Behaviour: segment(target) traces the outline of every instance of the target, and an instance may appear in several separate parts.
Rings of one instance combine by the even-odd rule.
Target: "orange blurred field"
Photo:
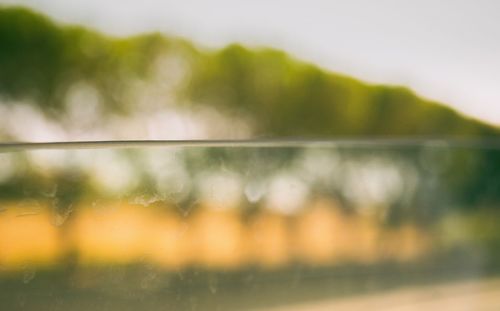
[[[55,265],[61,257],[64,251],[64,246],[61,239],[60,230],[52,224],[50,212],[46,207],[37,204],[21,203],[1,204],[3,210],[0,214],[0,267],[8,269],[20,269],[27,266],[40,266]]]
[[[296,215],[285,215],[262,210],[250,216],[244,216],[239,208],[223,209],[201,204],[187,217],[182,217],[171,209],[163,207],[149,207],[117,202],[95,205],[81,204],[63,225],[57,227],[57,216],[46,206],[28,203],[1,203],[3,211],[0,215],[0,263],[3,269],[14,270],[28,266],[39,266],[56,265],[72,253],[81,265],[131,264],[146,261],[166,270],[175,270],[195,266],[210,269],[234,269],[254,265],[267,269],[280,268],[292,263],[301,263],[311,266],[327,266],[352,262],[368,264],[383,260],[407,262],[418,259],[431,251],[433,246],[425,231],[412,224],[407,224],[394,228],[386,228],[369,216],[344,213],[337,203],[327,200],[317,200]]]

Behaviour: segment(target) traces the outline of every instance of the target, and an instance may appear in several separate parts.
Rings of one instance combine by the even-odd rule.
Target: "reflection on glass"
[[[500,305],[500,282],[495,278],[499,263],[500,230],[496,223],[500,198],[500,150],[450,144],[306,144],[285,146],[151,146],[132,144],[116,148],[104,145],[91,149],[65,148],[48,150],[4,148],[0,156],[0,302],[6,309],[47,310],[88,310],[95,303],[106,306],[110,310],[146,308],[153,310],[291,310],[324,309],[355,310],[370,305],[381,310],[405,306],[452,309],[458,305],[473,309]]]

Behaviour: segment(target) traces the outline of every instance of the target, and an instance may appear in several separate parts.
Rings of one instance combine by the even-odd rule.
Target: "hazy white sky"
[[[481,119],[500,125],[500,1],[494,0],[260,0],[239,1],[235,0],[70,0],[0,0],[4,3],[25,5],[39,10],[62,22],[84,24],[112,34],[125,35],[148,31],[159,31],[188,38],[203,46],[218,47],[235,41],[253,45],[265,45],[283,49],[304,60],[316,63],[330,70],[350,75],[369,82],[406,85],[425,97],[445,102],[462,111]]]

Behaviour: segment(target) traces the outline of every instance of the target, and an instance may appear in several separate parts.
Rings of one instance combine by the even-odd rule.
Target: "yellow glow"
[[[62,250],[60,236],[57,228],[52,225],[50,213],[46,207],[42,207],[36,204],[1,204],[3,211],[0,215],[0,265],[8,269],[17,269],[22,268],[27,265],[35,265],[39,266],[56,264],[61,254]]]
[[[179,268],[183,267],[191,261],[195,255],[192,251],[192,249],[188,234],[189,224],[180,220],[177,216],[169,214],[165,214],[151,222],[150,237],[147,250],[149,259],[160,266],[166,268]]]
[[[297,218],[294,234],[297,257],[307,263],[312,264],[328,265],[337,262],[344,262],[351,261],[368,263],[373,261],[377,258],[378,250],[379,225],[367,217],[363,217],[355,215],[348,215],[342,212],[337,203],[326,200],[319,200]]]
[[[56,216],[48,208],[27,202],[22,204],[1,204],[0,223],[0,265],[9,269],[56,264],[68,251],[74,251],[80,263],[90,265],[113,264],[130,264],[147,261],[167,270],[182,269],[194,265],[211,269],[230,269],[256,264],[264,268],[279,268],[296,261],[313,266],[325,266],[348,262],[370,264],[387,260],[406,262],[421,258],[432,250],[431,239],[426,231],[412,224],[404,224],[395,228],[385,228],[371,216],[344,213],[333,200],[317,200],[307,207],[299,215],[291,216],[262,210],[246,221],[237,209],[217,208],[206,202],[187,218],[182,218],[171,211],[117,202],[90,207],[82,205],[64,225],[64,229],[53,224]]]
[[[207,267],[222,268],[231,268],[242,264],[246,256],[245,251],[244,239],[245,229],[242,224],[239,214],[231,210],[211,210],[206,208],[198,211],[190,223],[189,231],[197,262]]]
[[[290,243],[289,230],[286,218],[281,215],[268,213],[264,213],[254,218],[250,224],[249,229],[248,240],[250,251],[250,255],[253,260],[265,267],[271,268],[285,265],[290,259]]]
[[[115,203],[109,206],[102,207],[82,208],[75,221],[73,228],[74,247],[80,260],[85,263],[129,263],[137,261],[144,257],[150,236],[149,232],[151,220],[150,215],[142,208],[126,204]]]

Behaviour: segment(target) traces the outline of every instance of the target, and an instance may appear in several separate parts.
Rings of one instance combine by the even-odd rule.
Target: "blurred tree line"
[[[114,38],[77,26],[59,26],[45,17],[22,8],[1,8],[0,13],[0,91],[3,97],[20,98],[32,97],[48,114],[63,108],[64,93],[71,84],[80,80],[89,80],[100,92],[108,110],[116,112],[126,111],[128,100],[122,97],[126,92],[127,81],[134,78],[145,79],[151,72],[156,56],[174,51],[190,60],[190,77],[182,92],[189,102],[215,106],[224,111],[239,114],[251,119],[257,136],[310,136],[314,137],[353,136],[457,136],[464,137],[497,135],[499,130],[475,120],[469,119],[438,103],[421,99],[404,87],[368,85],[354,79],[329,72],[312,65],[295,60],[283,52],[271,49],[251,50],[239,45],[232,45],[217,51],[200,51],[187,41],[158,34],[149,34],[126,38]]]
[[[267,48],[251,49],[235,44],[219,50],[201,50],[184,39],[166,37],[160,34],[148,34],[125,38],[110,37],[78,26],[61,26],[41,15],[27,9],[3,7],[0,11],[0,105],[13,105],[18,100],[27,100],[56,122],[64,117],[65,95],[73,84],[82,81],[90,82],[100,94],[103,104],[103,113],[109,116],[133,114],[135,104],[128,91],[132,81],[146,81],[153,75],[156,65],[155,60],[165,54],[180,56],[187,67],[185,80],[176,91],[179,106],[196,107],[211,107],[226,115],[247,121],[254,137],[350,138],[363,137],[495,138],[500,133],[499,129],[464,116],[441,104],[420,98],[411,91],[402,87],[366,84],[352,78],[333,73],[295,59],[283,52]],[[469,202],[497,202],[500,198],[500,164],[498,152],[483,150],[452,160],[454,167],[440,176],[457,198]],[[62,180],[72,180],[71,176],[62,174]],[[416,156],[410,156],[415,163],[421,160]],[[460,167],[473,167],[465,172]],[[12,192],[16,188],[12,182]]]

